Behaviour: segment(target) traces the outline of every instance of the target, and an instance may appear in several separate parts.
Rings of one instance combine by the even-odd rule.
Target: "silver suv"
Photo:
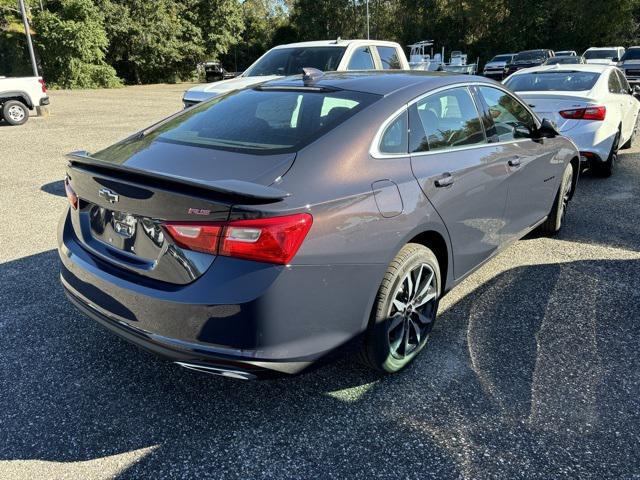
[[[640,46],[629,47],[621,58],[618,64],[619,68],[624,72],[629,84],[636,85],[640,84]]]

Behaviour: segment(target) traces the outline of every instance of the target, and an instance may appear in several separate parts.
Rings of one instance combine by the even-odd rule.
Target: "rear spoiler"
[[[156,172],[127,167],[98,159],[93,157],[86,151],[75,151],[67,154],[71,166],[75,165],[93,167],[131,175],[137,175],[161,181],[188,186],[221,194],[263,202],[273,202],[281,200],[290,196],[290,194],[279,189],[241,180],[227,179],[211,181],[190,179],[185,177],[164,175]]]

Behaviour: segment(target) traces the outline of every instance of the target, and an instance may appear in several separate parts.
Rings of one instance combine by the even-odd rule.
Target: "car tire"
[[[371,324],[366,334],[360,354],[361,361],[372,369],[386,373],[392,373],[402,370],[419,354],[426,344],[435,320],[442,288],[439,264],[433,252],[424,245],[409,243],[402,248],[388,267],[378,292],[372,312]]]
[[[555,198],[552,209],[544,223],[541,224],[540,231],[544,234],[552,236],[558,233],[561,229],[571,196],[573,187],[573,167],[571,163],[569,163],[564,171],[561,183]]]
[[[621,133],[619,129],[613,142],[611,150],[607,159],[605,162],[599,162],[594,165],[594,173],[601,177],[606,178],[610,177],[612,175],[615,164],[617,161],[617,157]]]
[[[9,100],[3,104],[2,109],[2,116],[6,122],[14,126],[23,124],[28,120],[29,116],[29,111],[27,107],[22,102],[15,100]]]

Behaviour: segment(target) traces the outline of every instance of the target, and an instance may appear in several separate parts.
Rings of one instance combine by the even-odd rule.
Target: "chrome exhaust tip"
[[[229,369],[222,367],[217,367],[198,364],[194,364],[186,362],[176,361],[174,363],[184,368],[214,375],[243,380],[253,380],[257,378],[254,374],[238,370]]]

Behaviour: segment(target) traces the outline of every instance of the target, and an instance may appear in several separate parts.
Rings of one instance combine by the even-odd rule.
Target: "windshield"
[[[605,50],[587,50],[584,54],[585,59],[610,59],[615,58],[617,54],[616,50],[610,49]]]
[[[337,68],[344,54],[346,47],[298,47],[296,48],[282,48],[274,49],[268,52],[253,65],[249,69],[244,72],[243,76],[266,76],[273,75],[286,76],[300,74],[305,67],[311,67],[323,71],[335,71]]]
[[[561,57],[554,57],[547,60],[545,64],[547,65],[560,64],[577,64],[581,63],[581,61],[580,57],[574,56],[563,56]]]
[[[554,71],[552,72],[538,72],[514,75],[507,80],[506,85],[515,92],[532,91],[580,91],[591,90],[595,84],[600,74],[601,73],[595,72]]]
[[[490,60],[490,62],[507,62],[511,60],[513,56],[511,55],[497,55]]]
[[[640,48],[634,48],[626,51],[624,55],[622,56],[621,61],[630,60],[640,60]]]
[[[514,61],[527,60],[533,60],[540,59],[544,58],[544,52],[539,50],[537,51],[529,51],[518,53],[514,59]]]
[[[348,91],[323,91],[301,88],[290,89],[263,87],[238,91],[204,103],[187,111],[149,134],[150,140],[200,147],[260,154],[285,153],[298,150],[303,146],[321,136],[378,99],[379,95]]]

